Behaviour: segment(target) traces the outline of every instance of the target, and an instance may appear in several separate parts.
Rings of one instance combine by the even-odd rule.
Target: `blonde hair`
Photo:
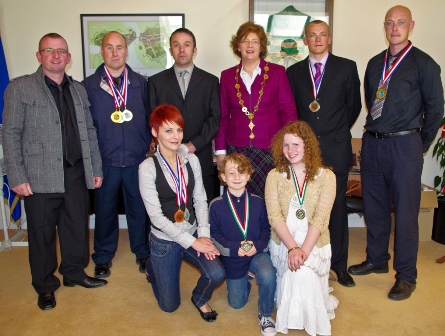
[[[227,155],[223,160],[219,166],[218,168],[219,170],[218,176],[221,181],[225,184],[226,183],[222,180],[221,175],[225,173],[225,169],[228,162],[231,162],[237,165],[237,169],[239,173],[245,173],[251,176],[254,172],[254,170],[249,159],[243,155],[238,153],[232,153],[234,154]]]

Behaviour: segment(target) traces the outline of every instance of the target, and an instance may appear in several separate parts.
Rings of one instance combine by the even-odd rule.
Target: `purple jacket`
[[[248,126],[250,122],[248,118],[241,109],[235,86],[236,82],[235,80],[236,68],[241,66],[241,62],[240,65],[224,70],[221,75],[220,85],[221,118],[220,127],[215,139],[215,150],[226,150],[226,142],[236,147],[247,147],[250,143],[256,148],[269,150],[272,138],[276,132],[289,122],[297,119],[297,113],[295,103],[290,85],[284,67],[273,63],[268,63],[269,70],[263,94],[257,111],[253,120],[254,125],[253,132],[255,137],[252,141],[249,137],[250,129]],[[240,76],[238,74],[238,81],[245,107],[251,112],[257,104],[264,74],[264,68],[266,61],[261,59],[260,63],[261,71],[261,75],[257,76],[254,81],[251,88],[251,94],[250,96]]]

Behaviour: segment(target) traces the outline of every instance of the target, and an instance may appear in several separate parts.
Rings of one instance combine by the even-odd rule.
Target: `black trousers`
[[[394,268],[396,272],[396,279],[416,283],[417,273],[416,265],[418,248],[418,214],[420,205],[421,189],[421,176],[423,164],[423,150],[421,137],[419,133],[385,139],[378,139],[365,132],[363,136],[361,159],[361,168],[364,209],[364,214],[367,227],[367,261],[377,266],[386,266],[390,258],[388,250],[391,231],[391,204],[393,203],[396,217],[394,243]]]
[[[332,254],[331,261],[331,269],[337,272],[347,271],[348,250],[349,240],[348,222],[346,204],[346,192],[348,175],[349,171],[344,171],[342,172],[335,172],[336,178],[336,197],[332,209],[330,217],[329,228],[331,243]]]
[[[88,214],[88,196],[82,159],[75,166],[64,168],[65,193],[36,193],[25,198],[24,204],[27,216],[29,247],[29,260],[31,268],[32,284],[38,294],[57,290],[60,286],[60,280],[54,274],[58,265],[56,253],[56,227],[58,231],[61,255],[61,261],[59,269],[59,273],[72,280],[83,280],[87,276],[84,269],[88,264],[89,259]]]

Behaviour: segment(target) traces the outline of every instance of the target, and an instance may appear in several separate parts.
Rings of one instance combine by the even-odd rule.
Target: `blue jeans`
[[[139,165],[135,165],[127,167],[114,167],[104,166],[103,171],[104,179],[101,187],[95,190],[95,220],[94,247],[95,253],[93,253],[92,258],[96,265],[110,262],[114,257],[117,247],[119,230],[118,219],[118,201],[119,193],[122,186],[131,251],[136,255],[136,259],[143,259],[149,257],[149,250],[148,237],[150,230],[150,223],[139,191],[138,172]]]
[[[269,253],[259,253],[253,257],[250,263],[249,268],[255,275],[258,286],[259,299],[258,300],[258,307],[259,313],[266,317],[270,316],[274,309],[274,298],[276,287],[276,270],[271,261]],[[252,284],[248,280],[247,272],[241,279],[226,279],[228,292],[228,301],[230,306],[236,309],[242,308],[247,302]]]
[[[225,273],[219,258],[212,260],[207,260],[202,252],[198,258],[197,251],[190,247],[186,250],[180,245],[172,241],[163,240],[158,238],[151,233],[149,239],[151,251],[151,255],[146,265],[146,268],[149,275],[154,294],[158,302],[159,307],[164,311],[169,312],[175,311],[180,306],[180,283],[179,279],[180,267],[183,259],[198,269],[201,274],[197,284],[192,293],[192,299],[199,308],[209,301],[214,289],[222,283],[225,277]]]

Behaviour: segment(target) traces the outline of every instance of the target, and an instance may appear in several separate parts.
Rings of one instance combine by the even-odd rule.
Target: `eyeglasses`
[[[68,50],[66,49],[60,49],[48,48],[44,48],[39,51],[42,52],[46,54],[53,54],[55,50],[57,53],[62,55],[66,55],[68,54]]]
[[[241,40],[240,43],[246,45],[252,44],[253,45],[259,45],[260,43],[260,41],[255,39],[254,40],[250,40],[244,39],[246,40]]]

